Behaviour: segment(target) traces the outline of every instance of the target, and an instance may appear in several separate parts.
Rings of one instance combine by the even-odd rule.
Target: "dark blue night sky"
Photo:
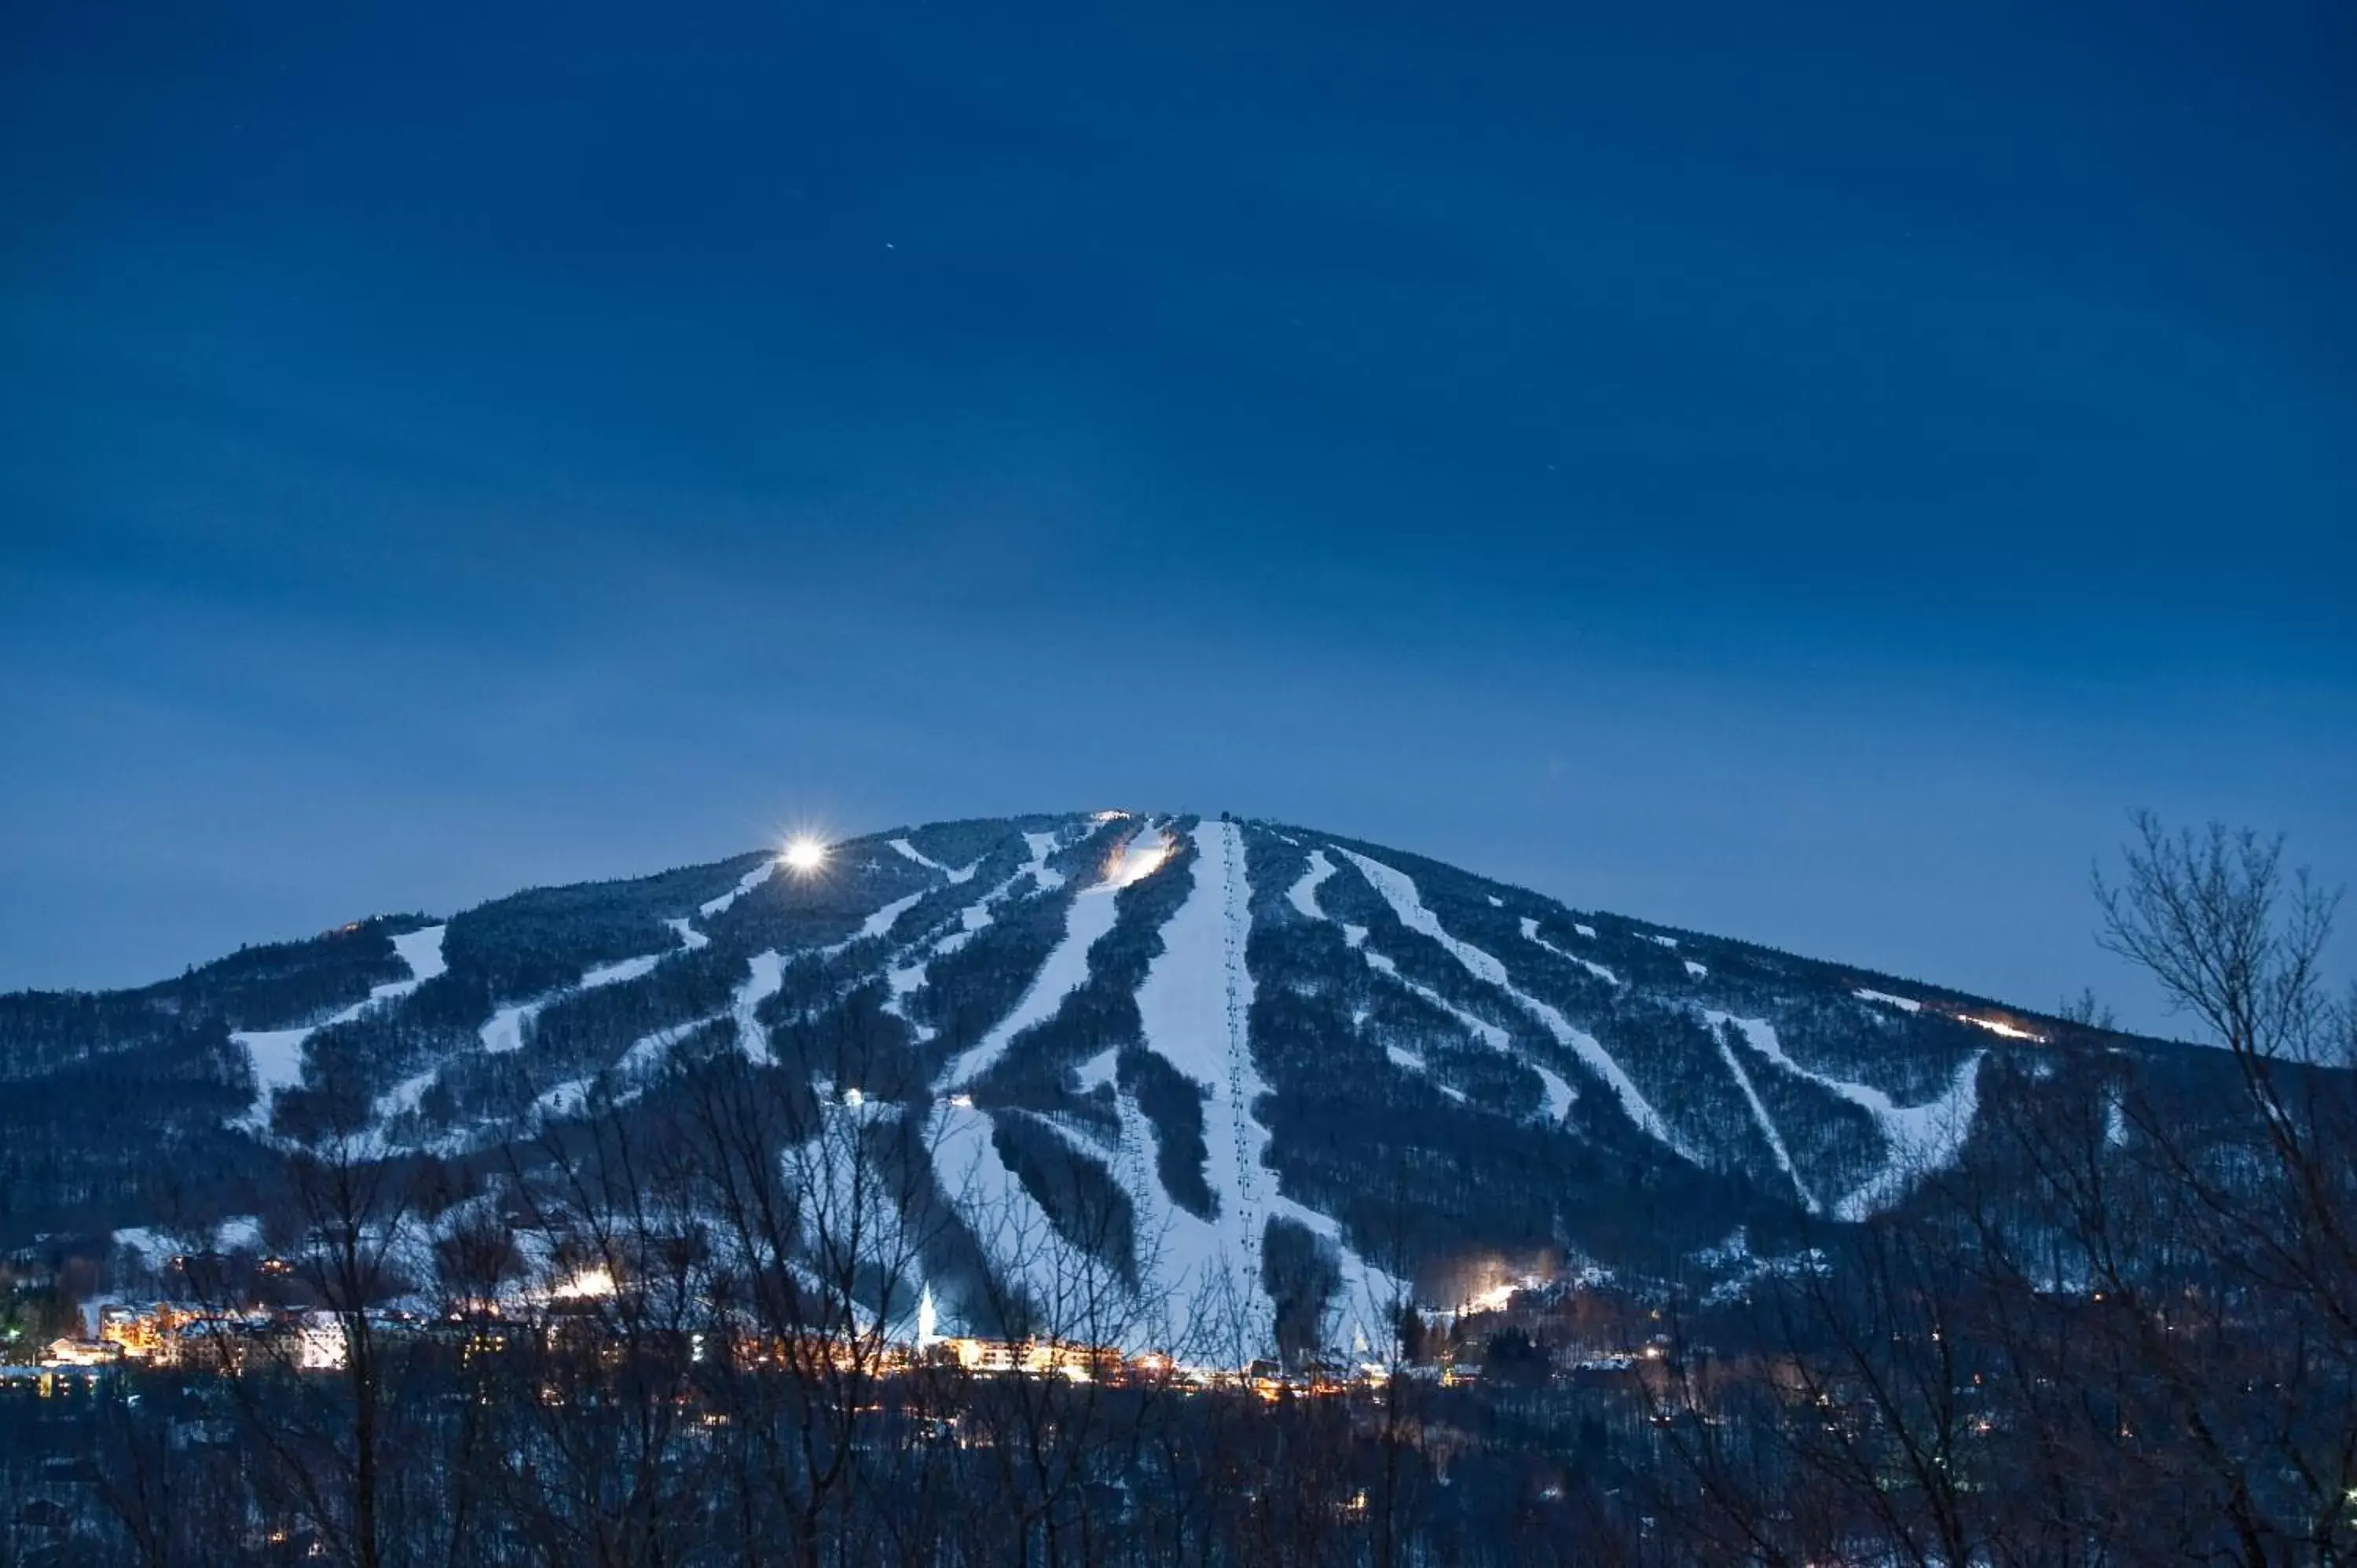
[[[909,820],[1119,803],[1277,815],[1423,851],[1567,898],[2045,1004],[2087,981],[2163,1026],[2090,941],[2086,871],[2136,805],[2280,829],[2328,875],[2357,871],[2357,15],[2341,5],[1381,6],[116,6],[31,0],[0,21],[0,986],[123,983],[376,908],[447,909],[519,886],[717,857],[803,822],[850,832]]]

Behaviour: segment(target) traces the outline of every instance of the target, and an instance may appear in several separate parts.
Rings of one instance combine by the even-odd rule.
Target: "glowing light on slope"
[[[2007,1038],[2044,1044],[2045,1036],[2000,1019],[1959,1013],[1953,1015],[1958,1020]]]
[[[801,875],[808,875],[821,868],[826,860],[827,846],[816,839],[805,837],[792,840],[786,845],[781,858],[788,868]]]
[[[1105,863],[1101,888],[1109,891],[1126,887],[1151,875],[1167,862],[1173,850],[1173,842],[1159,831],[1137,834],[1115,851]]]
[[[552,1300],[578,1300],[599,1299],[612,1296],[617,1289],[611,1272],[603,1266],[583,1270],[554,1286],[551,1293]]]

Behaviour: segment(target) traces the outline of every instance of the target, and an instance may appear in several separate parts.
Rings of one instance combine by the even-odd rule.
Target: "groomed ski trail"
[[[1975,1052],[1959,1069],[1947,1090],[1937,1099],[1917,1106],[1900,1106],[1879,1088],[1833,1078],[1805,1067],[1785,1052],[1772,1026],[1764,1020],[1740,1018],[1722,1012],[1706,1011],[1702,1015],[1714,1026],[1732,1022],[1751,1047],[1780,1068],[1826,1089],[1870,1113],[1890,1151],[1883,1169],[1835,1204],[1835,1218],[1847,1221],[1861,1221],[1902,1199],[1912,1182],[1954,1163],[1969,1133],[1977,1110],[1977,1076],[1985,1053]]]
[[[247,1050],[256,1085],[256,1098],[249,1110],[229,1125],[257,1133],[266,1129],[275,1092],[301,1084],[303,1067],[303,1046],[317,1030],[351,1021],[377,1005],[405,996],[447,971],[442,946],[447,925],[438,924],[392,938],[394,952],[411,970],[408,978],[377,985],[362,999],[317,1024],[294,1029],[232,1033],[231,1039]]]
[[[1020,1033],[1054,1016],[1067,996],[1088,980],[1087,952],[1114,927],[1117,912],[1114,893],[1159,868],[1168,855],[1168,838],[1157,828],[1146,827],[1124,843],[1110,860],[1098,881],[1080,890],[1067,907],[1064,930],[1013,1011],[950,1064],[940,1082],[949,1087],[963,1086],[989,1070]],[[1034,843],[1034,874],[1045,874],[1045,856]]]
[[[1632,1122],[1642,1131],[1690,1164],[1703,1164],[1674,1133],[1618,1062],[1595,1037],[1573,1026],[1557,1009],[1515,987],[1505,966],[1492,955],[1451,935],[1423,902],[1415,884],[1408,875],[1362,854],[1337,846],[1338,851],[1355,865],[1405,927],[1435,940],[1470,973],[1497,991],[1543,1025],[1558,1044],[1572,1050],[1608,1084]]]

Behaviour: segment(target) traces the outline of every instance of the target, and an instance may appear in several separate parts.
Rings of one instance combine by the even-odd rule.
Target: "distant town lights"
[[[819,840],[808,837],[799,837],[789,842],[784,850],[782,858],[787,867],[797,874],[807,875],[822,868],[826,857],[827,846]]]

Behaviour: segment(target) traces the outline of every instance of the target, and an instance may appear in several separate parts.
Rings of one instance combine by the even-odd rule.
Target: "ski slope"
[[[972,879],[980,866],[978,861],[962,868],[952,868],[931,858],[917,849],[909,840],[904,837],[896,837],[888,841],[889,847],[909,861],[941,874],[952,885],[961,885]]]
[[[1215,1224],[1175,1224],[1165,1237],[1162,1283],[1180,1296],[1203,1289],[1221,1273],[1256,1282],[1265,1189],[1273,1180],[1261,1164],[1269,1135],[1252,1112],[1253,1101],[1265,1090],[1245,1038],[1252,983],[1243,961],[1243,854],[1240,832],[1232,822],[1202,822],[1194,829],[1193,883],[1187,898],[1161,929],[1164,950],[1154,959],[1135,995],[1146,1047],[1205,1090],[1206,1178],[1219,1217]]]
[[[302,1082],[304,1045],[317,1030],[351,1021],[372,1008],[410,994],[425,982],[447,972],[442,945],[447,926],[436,925],[392,938],[395,953],[411,970],[408,978],[373,986],[368,996],[315,1025],[285,1030],[231,1033],[231,1040],[246,1049],[257,1087],[254,1103],[230,1125],[253,1133],[267,1128],[273,1101],[278,1090],[297,1086]]]
[[[1369,967],[1448,1017],[1480,1043],[1528,1067],[1540,1077],[1544,1090],[1545,1120],[1558,1127],[1577,1098],[1577,1090],[1559,1074],[1513,1050],[1511,1036],[1501,1027],[1469,1012],[1431,988],[1402,973],[1394,960],[1366,945],[1366,928],[1344,924],[1345,944],[1359,953]],[[1337,871],[1322,850],[1312,851],[1310,867],[1288,891],[1288,900],[1306,916],[1313,919],[1329,920],[1317,898],[1317,888]],[[1429,1066],[1421,1054],[1386,1043],[1387,1058],[1407,1070],[1430,1078]],[[1464,1102],[1464,1092],[1434,1079],[1434,1085],[1454,1101]],[[1524,920],[1525,935],[1535,922]]]
[[[887,903],[869,915],[851,937],[817,950],[822,956],[831,957],[842,953],[859,941],[876,940],[886,935],[902,914],[923,898],[930,889],[921,890]]]
[[[1820,1203],[1801,1180],[1781,1133],[1739,1058],[1714,1026],[1714,1035],[1721,1058],[1749,1106],[1780,1170],[1783,1173],[1812,1215],[1821,1212]]]
[[[1492,955],[1451,935],[1424,903],[1414,881],[1405,874],[1351,850],[1341,850],[1387,903],[1404,926],[1435,940],[1468,971],[1538,1020],[1560,1046],[1570,1048],[1612,1089],[1623,1110],[1641,1130],[1691,1164],[1704,1163],[1678,1139],[1633,1081],[1597,1039],[1572,1026],[1555,1007],[1515,988],[1504,965]]]
[[[771,856],[743,877],[734,888],[701,905],[697,912],[700,917],[707,919],[722,914],[737,900],[769,880],[773,875],[780,862],[779,857]]]
[[[1055,1230],[1051,1219],[997,1152],[991,1118],[960,1094],[937,1101],[927,1128],[927,1141],[941,1187],[1003,1283],[1025,1295],[1040,1328],[1067,1332],[1110,1287],[1105,1267],[1071,1246]],[[967,1314],[968,1326],[977,1332],[999,1331],[980,1315]]]
[[[772,1059],[767,1030],[756,1015],[759,1004],[781,990],[784,967],[784,956],[775,950],[766,950],[748,960],[748,977],[739,984],[732,998],[731,1014],[737,1025],[740,1050],[756,1064],[770,1065]]]
[[[982,1038],[949,1064],[942,1081],[947,1086],[963,1086],[987,1072],[1022,1032],[1054,1016],[1067,996],[1088,980],[1087,954],[1098,940],[1113,929],[1117,912],[1114,893],[1159,868],[1168,855],[1168,839],[1158,829],[1147,829],[1131,837],[1116,853],[1098,881],[1079,891],[1067,906],[1064,930],[1015,1008]],[[1034,865],[1044,871],[1044,855],[1034,843]]]
[[[662,961],[683,949],[673,949],[589,968],[577,983],[521,1003],[504,1004],[479,1029],[479,1040],[486,1053],[500,1054],[522,1049],[529,1025],[549,1005],[578,993],[637,980],[652,972]],[[678,923],[669,922],[676,931]],[[690,949],[702,943],[688,943]]]
[[[1519,924],[1523,938],[1559,958],[1581,967],[1608,983],[1618,986],[1623,983],[1617,972],[1609,967],[1555,946],[1540,934],[1537,919],[1523,916]],[[1584,935],[1593,938],[1594,932],[1585,926],[1574,928]]]
[[[1889,1150],[1884,1168],[1835,1205],[1836,1218],[1848,1221],[1862,1220],[1900,1202],[1914,1182],[1953,1163],[1968,1135],[1977,1109],[1977,1076],[1985,1053],[1975,1052],[1958,1071],[1947,1090],[1936,1100],[1919,1106],[1899,1106],[1887,1093],[1872,1086],[1836,1079],[1803,1066],[1784,1051],[1772,1026],[1763,1020],[1738,1018],[1725,1013],[1705,1012],[1713,1027],[1729,1022],[1741,1031],[1749,1044],[1778,1067],[1824,1088],[1870,1113]]]

